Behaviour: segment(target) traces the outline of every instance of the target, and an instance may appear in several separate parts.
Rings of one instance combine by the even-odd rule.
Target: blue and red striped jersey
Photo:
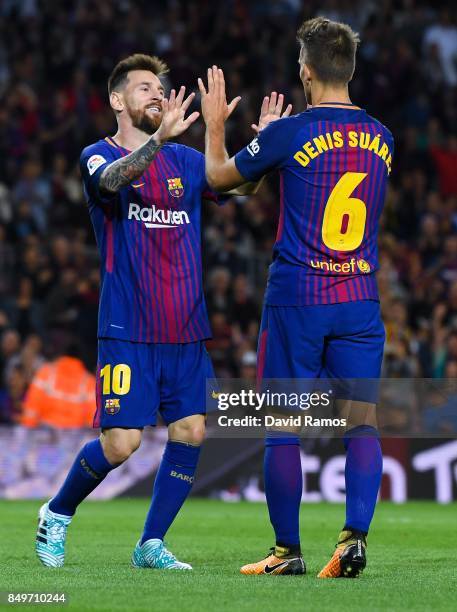
[[[208,187],[205,176],[204,156],[194,149],[174,143],[165,144],[142,176],[112,196],[99,192],[99,178],[106,166],[131,152],[119,146],[109,137],[84,149],[79,160],[90,214],[101,258],[101,291],[99,309],[98,336],[140,342],[167,343],[188,343],[211,337],[202,283],[201,242],[201,199],[217,201],[217,197]]]
[[[378,293],[375,272],[378,266],[377,240],[380,215],[383,207],[388,176],[391,170],[393,150],[393,137],[388,129],[361,109],[348,105],[339,107],[316,107],[294,116],[277,120],[268,126],[245,148],[236,155],[235,162],[240,173],[246,180],[255,181],[270,170],[279,169],[280,181],[280,215],[265,299],[268,305],[317,305],[371,299],[378,300]]]

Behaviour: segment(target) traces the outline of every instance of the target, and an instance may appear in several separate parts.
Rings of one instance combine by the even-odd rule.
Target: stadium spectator
[[[0,390],[0,423],[5,424],[16,424],[21,422],[23,411],[23,401],[28,382],[23,368],[19,364],[13,366],[6,377],[6,384],[4,388]]]
[[[444,197],[448,196],[457,195],[457,174],[455,170],[457,166],[457,135],[450,134],[443,145],[432,145],[430,149],[431,154],[435,163],[438,175],[438,181],[440,194]]]
[[[39,368],[32,380],[24,401],[24,410],[20,422],[27,427],[35,427],[43,425],[55,428],[62,428],[67,429],[91,426],[95,408],[95,378],[85,367],[82,361],[78,357],[79,353],[78,348],[74,345],[69,347],[65,354]]]
[[[8,328],[3,331],[0,344],[0,360],[2,367],[3,379],[10,368],[11,360],[19,354],[21,343],[20,334],[14,329]]]
[[[46,361],[43,352],[43,346],[41,337],[36,334],[31,334],[26,337],[22,345],[21,351],[12,357],[9,362],[9,369],[5,371],[7,376],[10,370],[18,366],[22,369],[27,385],[30,383],[35,373]]]
[[[248,381],[254,384],[256,380],[256,376],[257,356],[254,351],[246,351],[241,357],[240,378],[246,381]]]
[[[260,310],[255,300],[251,297],[252,291],[246,274],[238,274],[233,281],[233,293],[229,313],[230,320],[234,322],[239,328],[243,335],[247,334],[249,327],[252,322],[258,322],[260,317]]]
[[[213,270],[210,275],[209,281],[208,308],[212,311],[228,312],[230,303],[230,297],[229,292],[231,277],[230,271],[224,267],[218,267]]]
[[[78,274],[74,268],[67,267],[62,270],[59,275],[59,282],[51,290],[48,296],[45,304],[46,316],[46,324],[49,329],[56,329],[72,331],[78,316],[78,312],[77,308],[78,302],[77,288]]]
[[[32,219],[41,232],[45,231],[47,227],[47,211],[51,203],[51,195],[50,184],[43,171],[41,162],[37,159],[28,159],[23,165],[20,178],[13,189],[13,197],[17,202],[26,201],[30,203]]]
[[[34,299],[33,292],[33,284],[30,278],[24,276],[19,278],[16,293],[14,297],[1,300],[3,308],[13,326],[19,333],[23,340],[28,334],[33,332],[41,334],[43,332],[42,309],[42,304]]]
[[[430,46],[435,46],[440,60],[446,85],[453,86],[457,85],[457,28],[452,21],[449,9],[443,9],[440,14],[439,21],[427,28],[424,37],[424,44],[426,48]]]

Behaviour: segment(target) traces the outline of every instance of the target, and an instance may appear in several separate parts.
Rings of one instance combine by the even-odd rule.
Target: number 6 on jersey
[[[350,196],[356,188],[366,177],[368,173],[346,172],[338,181],[330,194],[325,208],[322,227],[322,241],[330,249],[337,251],[352,251],[359,247],[363,239],[367,213],[365,203],[361,200]]]

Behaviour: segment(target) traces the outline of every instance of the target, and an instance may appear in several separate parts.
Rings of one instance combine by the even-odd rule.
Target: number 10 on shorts
[[[131,368],[126,364],[117,364],[112,368],[111,364],[107,364],[100,372],[100,377],[102,381],[102,395],[109,395],[112,393],[119,395],[124,395],[129,392],[131,384]]]

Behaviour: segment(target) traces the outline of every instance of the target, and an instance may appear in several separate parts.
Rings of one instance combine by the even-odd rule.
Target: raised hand
[[[272,92],[269,96],[265,96],[262,103],[258,124],[252,124],[251,127],[257,134],[270,123],[280,118],[288,117],[292,110],[292,106],[290,103],[282,114],[282,110],[284,102],[284,95],[280,93],[278,97],[277,92]]]
[[[155,135],[158,141],[161,142],[168,140],[181,134],[188,129],[189,126],[196,121],[200,114],[199,112],[195,111],[185,118],[185,114],[191,103],[196,93],[192,93],[184,100],[185,91],[185,87],[181,86],[177,96],[174,89],[171,90],[169,98],[164,98],[162,102],[162,121],[160,126]]]
[[[202,114],[206,125],[213,124],[223,124],[231,114],[236,107],[241,98],[240,96],[235,97],[229,104],[227,103],[225,85],[225,81],[223,71],[213,64],[212,68],[208,68],[207,74],[208,84],[208,91],[206,90],[201,78],[197,79],[201,97]]]

